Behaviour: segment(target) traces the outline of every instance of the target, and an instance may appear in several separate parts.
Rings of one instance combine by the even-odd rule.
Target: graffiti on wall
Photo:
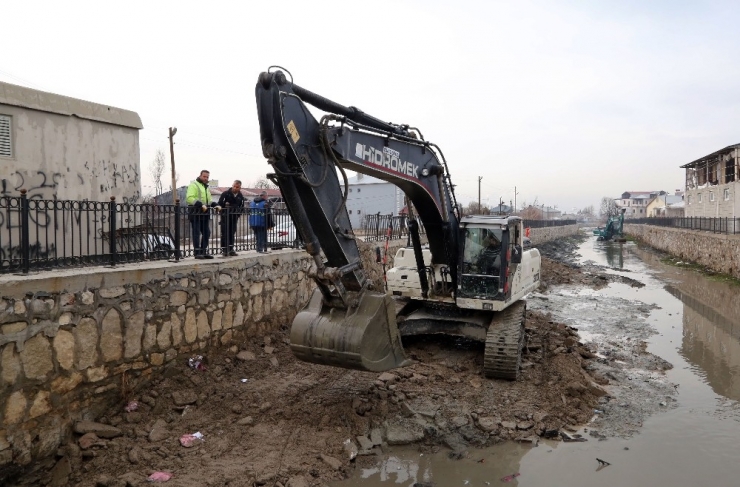
[[[53,243],[43,245],[37,241],[36,243],[29,246],[30,260],[43,260],[56,258],[56,245]],[[0,262],[20,261],[22,258],[22,249],[21,245],[6,245],[1,247],[0,248]]]
[[[118,163],[102,160],[94,163],[87,161],[79,171],[67,167],[65,172],[18,170],[4,174],[0,179],[0,197],[19,197],[22,189],[26,190],[27,198],[32,201],[58,201],[59,196],[74,201],[75,205],[55,203],[49,206],[39,202],[40,210],[36,211],[33,203],[29,212],[30,238],[37,241],[31,247],[31,259],[53,258],[56,254],[55,244],[46,242],[50,236],[57,235],[57,239],[69,239],[73,228],[78,240],[83,237],[89,239],[98,238],[109,219],[107,211],[93,203],[98,202],[108,202],[111,195],[118,195],[117,202],[127,204],[135,204],[141,201],[139,165]],[[8,199],[0,205],[0,258],[7,261],[21,257],[20,245],[10,245],[20,241],[21,216],[19,207],[8,207]],[[90,201],[90,205],[78,203]],[[125,224],[132,224],[135,222],[121,222]]]

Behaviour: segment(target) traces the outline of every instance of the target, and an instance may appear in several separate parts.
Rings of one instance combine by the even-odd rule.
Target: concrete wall
[[[643,225],[629,224],[625,223],[624,228],[625,233],[650,246],[669,253],[682,259],[700,264],[710,269],[740,278],[740,235],[733,235],[715,234],[708,232]]]
[[[30,199],[51,199],[56,195],[57,199],[107,201],[114,195],[118,202],[137,202],[141,197],[139,131],[142,127],[140,118],[135,112],[0,82],[0,115],[10,116],[12,153],[10,157],[0,157],[3,170],[0,188],[3,196],[18,196],[20,189],[27,189]]]
[[[530,238],[533,246],[534,245],[540,244],[563,237],[576,234],[579,232],[579,226],[576,224],[564,226],[541,228],[530,228]]]
[[[306,274],[312,262],[304,252],[280,251],[269,255],[251,256],[215,263],[202,264],[189,260],[176,264],[147,263],[116,268],[95,268],[93,272],[74,270],[43,273],[26,277],[0,275],[0,442],[0,478],[54,453],[70,436],[72,422],[82,419],[95,419],[114,401],[122,401],[126,393],[176,359],[183,360],[194,352],[205,354],[217,347],[229,347],[265,334],[291,323],[295,314],[307,300],[314,286]]]
[[[685,200],[685,216],[690,217],[722,217],[735,218],[740,217],[740,181],[735,181],[730,183],[710,186],[699,189],[687,189]],[[725,199],[725,189],[728,192],[727,199]],[[699,195],[701,195],[701,202],[699,202]],[[714,201],[711,200],[713,195]]]
[[[393,214],[397,216],[398,196],[401,190],[393,184],[378,180],[378,182],[370,184],[353,184],[350,182],[348,195],[346,203],[352,227],[356,230],[361,228],[365,214],[375,214],[379,213],[383,215]],[[371,179],[375,179],[364,175],[364,180]]]
[[[0,114],[12,116],[13,143],[13,158],[2,158],[2,190],[4,196],[20,196],[20,189],[27,189],[29,198],[40,199],[53,199],[54,195],[59,199],[77,200],[108,201],[112,195],[120,202],[138,202],[141,196],[139,129],[118,126],[83,119],[0,104]]]
[[[133,112],[0,82],[0,115],[10,120],[11,156],[0,156],[0,196],[19,197],[21,189],[26,189],[28,198],[32,200],[82,200],[106,202],[114,195],[118,203],[135,203],[141,201],[141,192],[139,130],[142,126],[139,116]],[[29,238],[36,256],[56,256],[57,246],[71,248],[72,242],[68,236],[67,241],[51,244],[44,239],[48,231],[52,234],[59,231],[52,218],[33,214]],[[0,207],[0,257],[7,258],[19,255],[19,212]],[[78,229],[84,236],[94,232],[88,227]]]

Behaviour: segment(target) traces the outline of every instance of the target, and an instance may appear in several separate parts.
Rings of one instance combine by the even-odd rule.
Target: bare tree
[[[600,210],[600,216],[604,218],[608,218],[619,215],[619,210],[614,199],[607,197],[603,197],[601,201]]]
[[[595,209],[593,205],[588,205],[590,206],[585,207],[577,212],[580,214],[587,216],[595,216]]]
[[[519,216],[524,219],[533,220],[539,220],[544,219],[544,214],[542,210],[536,206],[530,205],[524,208],[519,212]]]
[[[160,149],[158,149],[155,154],[155,158],[150,164],[149,170],[154,180],[155,194],[156,196],[162,194],[162,176],[165,166],[165,156],[164,152]]]
[[[486,215],[490,214],[490,208],[483,204],[479,205],[477,201],[471,201],[463,210],[464,215]]]
[[[257,180],[250,185],[251,188],[260,189],[278,189],[277,185],[276,185],[266,178],[262,177]]]

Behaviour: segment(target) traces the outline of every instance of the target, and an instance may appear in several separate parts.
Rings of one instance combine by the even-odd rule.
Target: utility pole
[[[177,205],[176,179],[175,165],[174,152],[174,145],[173,138],[177,131],[177,127],[169,127],[169,137],[171,160],[171,187],[173,199],[173,204]]]
[[[478,179],[478,214],[482,214],[481,207],[481,184],[482,176],[479,176]]]
[[[516,201],[518,193],[515,185],[514,190],[514,203],[513,212],[515,213],[517,210]]]

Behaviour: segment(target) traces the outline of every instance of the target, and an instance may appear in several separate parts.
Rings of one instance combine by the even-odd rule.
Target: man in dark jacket
[[[195,259],[213,259],[213,256],[207,254],[208,243],[210,236],[210,214],[209,207],[213,207],[217,205],[212,200],[208,184],[210,173],[206,170],[202,170],[198,178],[191,182],[187,189],[186,197],[186,201],[189,211],[189,218],[192,229],[192,245]],[[221,207],[216,207],[217,212]]]
[[[267,229],[270,223],[269,207],[267,203],[267,191],[262,191],[250,204],[250,209],[249,224],[255,234],[256,246],[257,252],[263,253],[267,253]]]
[[[220,224],[222,252],[224,256],[235,256],[239,255],[234,251],[235,234],[237,229],[237,222],[243,211],[244,202],[244,198],[241,192],[241,181],[235,180],[230,190],[223,192],[219,198],[218,205],[222,208]]]

